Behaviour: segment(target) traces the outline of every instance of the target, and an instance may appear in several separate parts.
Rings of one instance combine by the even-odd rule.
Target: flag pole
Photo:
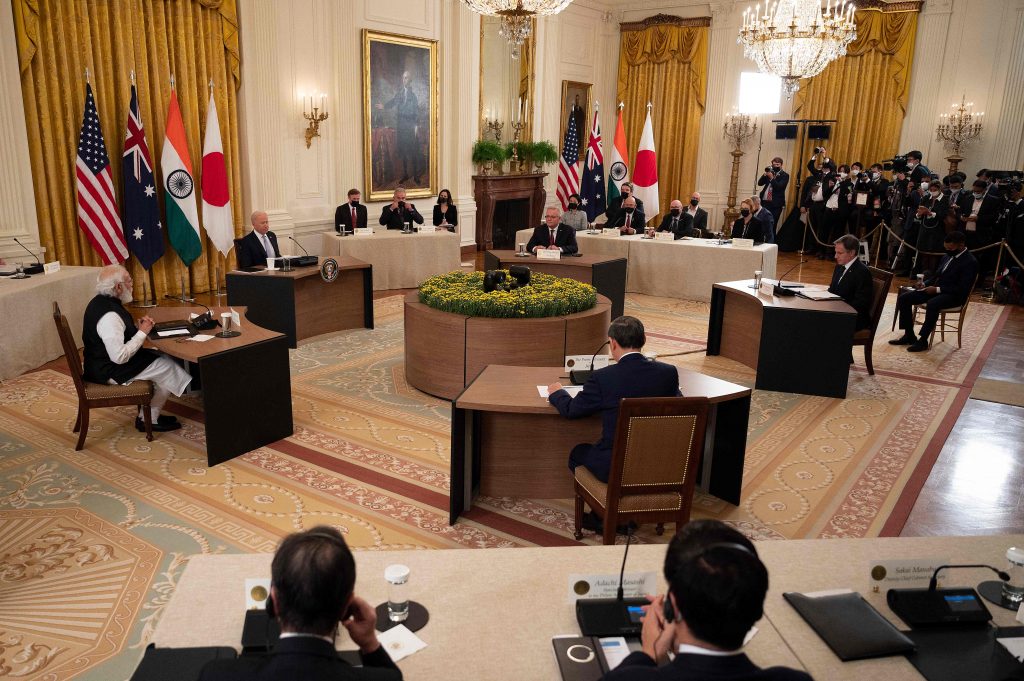
[[[147,274],[142,279],[143,292],[142,301],[139,303],[134,303],[132,307],[141,309],[152,308],[158,305],[156,299],[151,270],[143,270]],[[149,293],[153,294],[151,303]]]
[[[181,292],[180,297],[169,293],[164,295],[166,299],[174,300],[181,303],[190,303],[195,302],[195,298],[187,297],[185,285],[185,273],[179,273],[180,281],[180,288]],[[187,268],[185,268],[185,272],[187,272]],[[179,270],[176,265],[176,270]]]

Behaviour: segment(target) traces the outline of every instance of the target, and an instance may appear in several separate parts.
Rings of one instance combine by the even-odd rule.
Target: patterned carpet
[[[0,676],[30,679],[128,679],[190,555],[198,553],[271,551],[283,534],[324,522],[340,527],[352,546],[367,550],[572,544],[570,500],[485,498],[454,527],[448,526],[449,404],[414,391],[404,382],[401,296],[376,300],[376,329],[346,332],[307,343],[292,353],[294,436],[211,469],[206,467],[202,414],[194,396],[170,404],[186,427],[149,443],[132,427],[132,408],[95,410],[85,450],[73,451],[76,398],[70,377],[53,369],[35,372],[0,385]],[[898,532],[1006,317],[1000,306],[971,306],[961,351],[952,343],[937,343],[930,352],[913,355],[878,341],[873,378],[863,371],[860,350],[846,400],[756,391],[752,402],[742,507],[698,494],[694,515],[722,518],[756,539],[874,536]],[[704,347],[708,304],[630,295],[626,311],[645,320],[650,349],[665,356]],[[734,362],[697,353],[665,360],[750,386],[754,373]],[[666,541],[646,527],[639,541]],[[891,300],[881,328],[891,321]]]

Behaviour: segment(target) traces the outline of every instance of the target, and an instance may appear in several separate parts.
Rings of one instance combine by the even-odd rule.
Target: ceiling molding
[[[706,27],[711,25],[711,17],[701,17],[685,18],[673,15],[658,14],[639,21],[620,23],[620,31],[642,31],[652,26],[661,25],[671,25],[687,27]]]

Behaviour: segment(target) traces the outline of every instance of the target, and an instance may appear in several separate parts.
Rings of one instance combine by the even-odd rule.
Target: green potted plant
[[[502,164],[506,157],[506,149],[499,143],[492,140],[479,140],[473,144],[471,161],[480,166],[480,175],[489,175],[494,163]]]
[[[542,172],[544,165],[554,163],[558,161],[559,155],[558,149],[555,145],[548,141],[540,141],[532,144],[530,159],[534,164],[536,173]]]

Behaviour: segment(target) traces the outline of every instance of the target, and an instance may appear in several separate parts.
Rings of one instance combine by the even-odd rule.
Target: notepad
[[[575,397],[582,390],[583,386],[563,386],[563,388],[571,397]],[[538,384],[537,389],[540,396],[545,399],[549,397],[547,386],[539,385]]]
[[[815,290],[805,289],[802,293],[803,296],[812,300],[819,301],[842,300],[842,298],[826,290]]]
[[[189,329],[168,329],[170,330],[157,331],[157,336],[162,337],[169,337],[185,335],[189,335]]]

